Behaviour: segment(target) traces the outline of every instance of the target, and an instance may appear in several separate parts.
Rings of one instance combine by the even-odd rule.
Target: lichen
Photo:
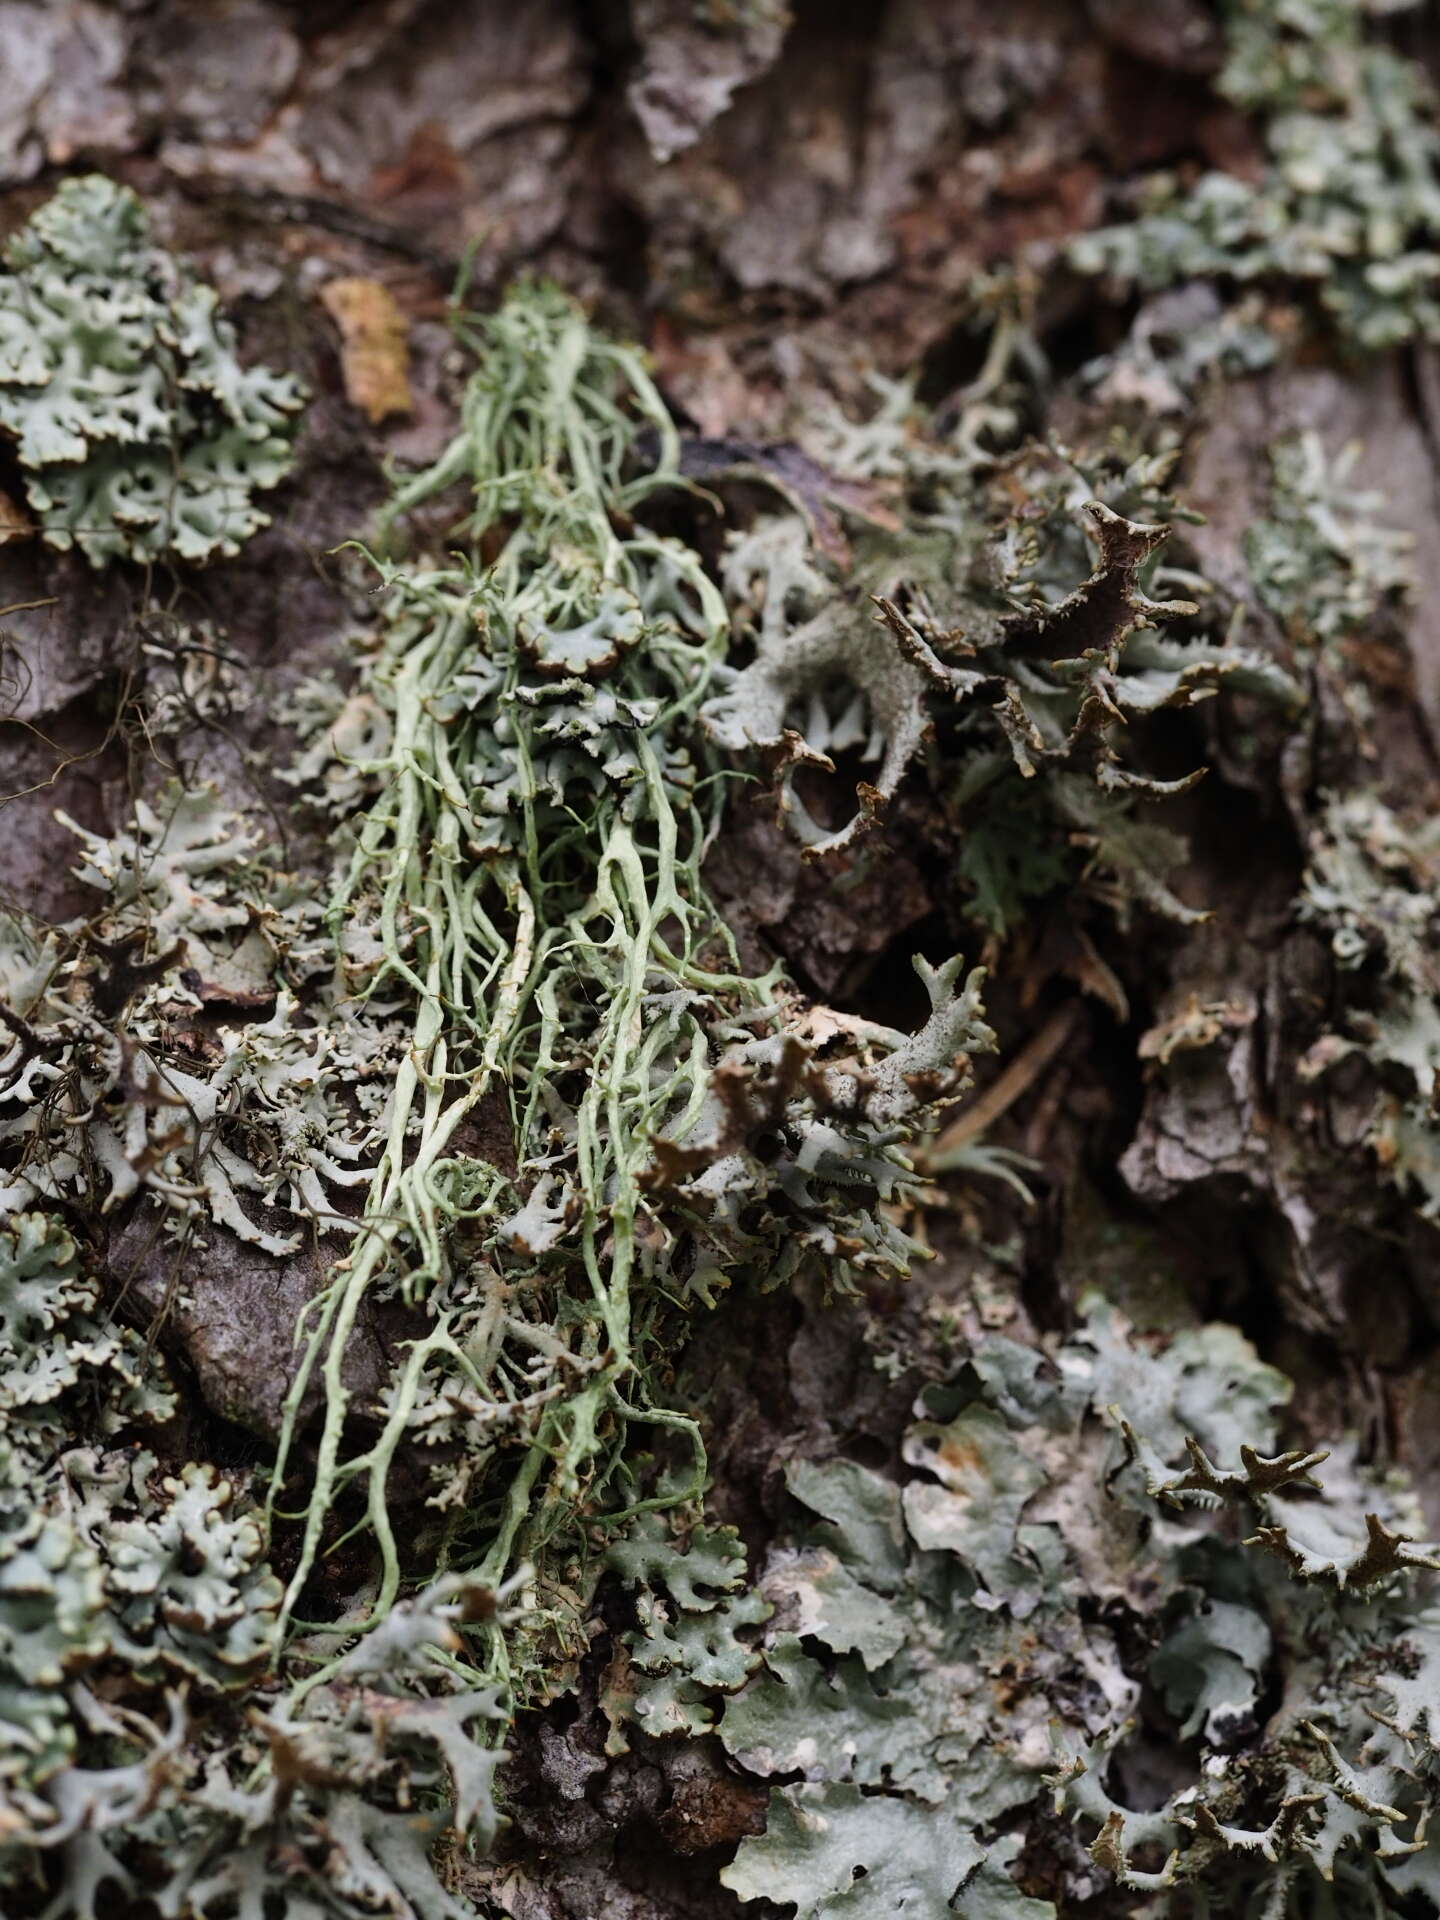
[[[276,486],[291,467],[290,442],[302,392],[295,378],[239,363],[233,327],[219,314],[217,294],[150,239],[147,213],[135,194],[97,175],[68,180],[6,245],[0,283],[0,430],[13,438],[32,507],[48,544],[78,549],[97,567],[112,559],[201,561],[232,553],[269,520],[253,497]]]
[[[528,288],[467,335],[478,357],[454,445],[396,493],[393,523],[462,478],[471,490],[463,565],[386,558],[361,693],[305,687],[292,711],[315,730],[294,777],[323,793],[332,824],[333,892],[317,905],[255,829],[208,790],[173,783],[138,799],[117,832],[72,828],[95,911],[62,930],[8,929],[7,1202],[106,1217],[143,1197],[182,1262],[208,1236],[231,1235],[282,1261],[320,1226],[347,1245],[300,1318],[295,1372],[263,1501],[207,1463],[79,1448],[63,1455],[85,1515],[74,1550],[86,1605],[60,1590],[54,1632],[106,1671],[183,1676],[206,1703],[203,1721],[177,1699],[173,1727],[125,1720],[123,1780],[102,1781],[74,1699],[54,1717],[78,1758],[21,1811],[12,1858],[58,1858],[59,1912],[84,1912],[97,1884],[141,1885],[151,1849],[167,1862],[163,1902],[207,1915],[281,1898],[293,1912],[461,1912],[430,1854],[442,1835],[484,1849],[497,1831],[490,1781],[510,1717],[567,1686],[608,1550],[638,1572],[648,1545],[665,1572],[628,1649],[634,1719],[655,1732],[688,1725],[709,1688],[743,1682],[764,1604],[702,1591],[734,1584],[735,1544],[693,1522],[706,1464],[699,1423],[666,1396],[670,1358],[687,1319],[733,1288],[904,1275],[923,1250],[902,1223],[922,1191],[907,1149],[968,1086],[971,1054],[990,1046],[975,970],[916,961],[931,1009],[917,1029],[825,1026],[779,970],[744,972],[699,872],[726,791],[695,715],[711,688],[730,628],[726,605],[693,550],[644,526],[645,502],[677,481],[675,433],[636,355],[600,337],[568,299]],[[379,1391],[358,1394],[345,1367],[351,1328],[375,1299],[398,1303],[411,1329]],[[309,1618],[340,1519],[365,1541],[373,1576],[340,1618]],[[396,1524],[393,1467],[405,1461],[413,1522]],[[509,530],[498,560],[481,568],[482,543],[496,523]],[[172,1757],[183,1741],[201,1773],[182,1785]],[[665,1514],[691,1530],[677,1570]],[[462,1572],[416,1593],[437,1556]],[[503,1146],[474,1130],[479,1114],[501,1118]],[[286,1538],[283,1587],[266,1557]]]
[[[1330,1883],[1381,1911],[1389,1878],[1423,1841],[1438,1782],[1412,1717],[1423,1694],[1409,1679],[1412,1649],[1428,1645],[1427,1616],[1413,1612],[1406,1569],[1436,1565],[1435,1550],[1416,1544],[1413,1501],[1342,1459],[1315,1481],[1325,1456],[1274,1453],[1275,1415],[1291,1387],[1235,1330],[1219,1325],[1145,1341],[1097,1297],[1077,1335],[1045,1354],[992,1337],[953,1380],[926,1393],[906,1438],[904,1483],[842,1460],[791,1469],[794,1527],[772,1551],[759,1588],[773,1609],[758,1673],[722,1704],[721,1739],[744,1769],[794,1784],[775,1784],[765,1836],[746,1840],[722,1879],[745,1899],[785,1897],[803,1914],[1012,1910],[1006,1829],[1047,1801],[1078,1823],[1093,1860],[1133,1890],[1185,1887],[1220,1911],[1247,1911],[1250,1897],[1319,1898]],[[1132,1735],[1143,1684],[1155,1688],[1199,1754],[1195,1780],[1151,1814],[1127,1811],[1106,1788],[1106,1766]],[[1114,1626],[1150,1592],[1166,1602],[1139,1667]],[[1283,1645],[1299,1663],[1289,1702],[1261,1726],[1260,1696]],[[1227,1517],[1237,1505],[1258,1522],[1242,1543]],[[1404,1712],[1369,1712],[1371,1687]]]
[[[1364,1057],[1374,1070],[1367,1138],[1382,1172],[1413,1191],[1426,1218],[1440,1214],[1440,1164],[1435,1153],[1435,1092],[1440,1066],[1440,1023],[1436,1019],[1435,928],[1440,906],[1440,855],[1432,821],[1410,824],[1370,791],[1331,797],[1316,826],[1299,906],[1301,915],[1326,933],[1342,985],[1333,1021],[1315,1042],[1307,1059],[1308,1077],[1318,1079],[1348,1057]]]
[[[1354,443],[1331,455],[1318,432],[1310,431],[1275,444],[1270,450],[1272,485],[1267,514],[1247,533],[1246,556],[1259,600],[1284,626],[1287,636],[1300,648],[1334,647],[1372,630],[1409,597],[1413,588],[1412,537],[1385,524],[1385,500],[1377,491],[1356,487],[1352,478],[1361,449]]]
[[[211,787],[144,779],[105,829],[69,823],[88,912],[57,929],[8,917],[0,939],[0,1883],[57,1920],[90,1920],[116,1897],[207,1920],[448,1920],[500,1906],[474,1864],[503,1838],[507,1743],[590,1713],[594,1768],[696,1751],[769,1814],[718,1872],[729,1894],[827,1920],[852,1913],[1032,1920],[1108,1896],[1134,1912],[1387,1914],[1436,1897],[1436,1566],[1413,1489],[1350,1436],[1295,1446],[1289,1375],[1225,1320],[1160,1310],[1153,1270],[1134,1288],[1151,1320],[1076,1285],[1024,1342],[1008,1253],[971,1189],[986,1180],[1033,1208],[1032,1159],[972,1136],[1053,1065],[1076,1016],[1049,1018],[968,1107],[978,1058],[995,1050],[985,972],[954,955],[942,929],[980,924],[1011,1036],[1058,974],[1106,1000],[1126,1073],[1179,1079],[1262,1020],[1229,982],[1139,1020],[1089,928],[1196,927],[1209,904],[1173,879],[1187,846],[1165,811],[1212,761],[1281,784],[1264,743],[1209,752],[1237,714],[1280,755],[1309,683],[1319,731],[1355,647],[1405,607],[1404,545],[1314,437],[1275,447],[1271,498],[1224,593],[1187,550],[1172,410],[1281,347],[1253,306],[1219,310],[1187,351],[1132,340],[1077,381],[1088,405],[1143,408],[1073,451],[1036,437],[1039,350],[1002,274],[990,354],[947,422],[925,416],[913,382],[874,380],[873,407],[821,418],[805,455],[851,502],[823,526],[802,490],[748,462],[743,500],[697,491],[646,363],[542,285],[456,327],[469,364],[455,436],[431,467],[395,482],[349,663],[294,688],[282,711],[302,741],[286,780],[323,843],[327,887]],[[283,467],[292,389],[233,363],[233,342],[119,189],[77,181],[12,244],[0,313],[105,279],[129,399],[11,326],[0,398],[51,538],[106,556],[202,558],[258,525],[249,490]],[[1341,0],[1231,9],[1227,90],[1268,117],[1272,178],[1196,188],[1178,225],[1099,238],[1091,252],[1137,277],[1316,282],[1311,255],[1247,257],[1246,221],[1290,228],[1318,194],[1328,303],[1362,341],[1429,331],[1428,271],[1375,273],[1430,222],[1425,98]],[[1378,792],[1350,789],[1314,807],[1289,738],[1284,783],[1305,871],[1286,929],[1334,968],[1306,1085],[1349,1063],[1370,1105],[1362,1136],[1393,1185],[1437,1212],[1434,834]],[[280,1425],[252,1474],[209,1460],[161,1356],[169,1330],[132,1331],[112,1230],[123,1220],[163,1241],[182,1294],[188,1258],[238,1238],[259,1259],[312,1264]],[[728,925],[707,881],[706,854],[764,776],[812,883],[841,891],[891,844],[918,846],[936,911],[890,1008],[823,1007]],[[791,1287],[797,1373],[818,1315],[849,1313],[896,1417],[880,1437],[848,1426],[828,1374],[758,1475],[764,1523],[743,1536],[706,1507],[715,1406],[684,1356],[698,1329],[724,1339]],[[126,521],[117,502],[163,446],[208,472],[235,435],[259,452],[223,525],[194,506]],[[177,666],[179,631],[155,647],[143,718],[162,733],[240,691]],[[1295,116],[1326,166],[1373,155],[1359,184],[1296,177]],[[374,1380],[351,1371],[356,1329],[375,1311],[394,1329]],[[1399,222],[1399,237],[1331,217],[1340,190]],[[92,468],[113,500],[101,534],[74,519]],[[966,1263],[993,1279],[968,1319],[950,1304]],[[936,1238],[950,1251],[932,1302],[913,1283]],[[720,505],[726,537],[706,544],[685,514]],[[1341,700],[1361,756],[1369,709]]]
[[[1122,911],[1137,899],[1177,920],[1191,915],[1166,883],[1184,848],[1173,832],[1137,817],[1136,802],[1178,794],[1188,780],[1160,780],[1133,762],[1137,724],[1164,708],[1189,706],[1224,686],[1294,710],[1301,690],[1274,658],[1225,637],[1181,638],[1170,629],[1201,612],[1191,599],[1151,597],[1174,578],[1159,556],[1181,507],[1165,489],[1176,451],[1063,455],[1023,441],[1005,456],[973,450],[974,423],[957,428],[961,454],[927,439],[915,423],[896,436],[885,406],[874,424],[879,438],[850,437],[845,451],[855,473],[898,468],[914,491],[914,515],[896,535],[866,534],[850,579],[837,579],[797,518],[777,516],[737,536],[726,562],[726,582],[756,645],[750,665],[725,669],[701,719],[720,747],[762,754],[774,780],[779,812],[811,861],[857,849],[922,766],[971,889],[971,915],[1003,933],[1026,901],[1064,881],[1086,884]],[[801,785],[807,773],[833,773],[840,753],[867,767],[844,825],[827,829],[814,816]]]
[[[1440,140],[1433,87],[1421,64],[1378,44],[1365,0],[1227,0],[1228,57],[1217,89],[1237,106],[1260,117],[1266,161],[1257,179],[1212,168],[1188,185],[1169,172],[1144,180],[1133,217],[1074,240],[1070,252],[1075,267],[1148,290],[1201,281],[1304,290],[1343,338],[1369,350],[1440,337]]]

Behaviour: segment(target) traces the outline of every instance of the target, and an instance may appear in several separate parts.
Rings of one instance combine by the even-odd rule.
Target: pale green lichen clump
[[[1170,173],[1143,182],[1135,217],[1076,239],[1070,252],[1075,266],[1151,290],[1186,281],[1258,282],[1278,293],[1309,292],[1344,339],[1369,350],[1440,337],[1440,135],[1434,87],[1422,66],[1379,42],[1380,18],[1414,3],[1372,6],[1364,0],[1225,0],[1228,55],[1217,90],[1260,122],[1266,158],[1257,178],[1212,168],[1188,185]]]
[[[0,430],[14,439],[29,501],[50,546],[78,548],[96,566],[113,559],[201,561],[231,553],[269,520],[254,496],[275,487],[292,466],[290,443],[303,390],[293,377],[239,364],[233,327],[218,313],[216,294],[149,238],[148,216],[134,193],[96,175],[68,181],[5,246],[0,281]]]
[[[651,1396],[647,1370],[674,1310],[750,1275],[776,1282],[824,1258],[832,1285],[872,1267],[904,1271],[911,1250],[884,1213],[906,1190],[905,1142],[932,1106],[962,1090],[967,1051],[989,1044],[976,993],[952,965],[926,974],[934,1013],[917,1036],[871,1030],[861,1064],[821,1065],[790,1026],[779,979],[745,977],[699,880],[699,861],[721,797],[692,725],[724,648],[728,615],[694,553],[633,520],[651,496],[675,483],[673,431],[636,357],[601,340],[558,294],[519,295],[473,338],[480,358],[457,439],[435,467],[400,490],[396,513],[461,480],[474,494],[469,537],[509,524],[503,551],[489,569],[388,570],[384,647],[368,678],[386,722],[385,745],[365,770],[374,798],[340,829],[339,879],[327,915],[356,1004],[401,1004],[410,1027],[356,1249],[316,1304],[291,1401],[278,1481],[312,1368],[323,1372],[326,1411],[317,1474],[287,1608],[297,1604],[333,1498],[346,1485],[364,1489],[383,1567],[374,1617],[383,1617],[402,1577],[384,1494],[390,1462],[413,1433],[447,1459],[439,1502],[491,1581],[523,1562],[588,1560],[577,1526],[607,1530],[652,1501],[631,1484],[629,1428],[677,1434],[691,1453],[687,1491],[704,1481],[697,1428]],[[374,1290],[426,1305],[434,1324],[396,1378],[377,1442],[360,1458],[341,1458],[347,1400],[338,1358],[364,1298]],[[465,1121],[490,1103],[506,1117],[505,1162],[457,1148]],[[642,423],[658,436],[658,465],[632,465]],[[553,1593],[560,1619],[584,1595]]]

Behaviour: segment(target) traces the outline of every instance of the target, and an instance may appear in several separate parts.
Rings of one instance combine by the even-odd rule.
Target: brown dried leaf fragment
[[[0,547],[20,539],[32,538],[36,531],[35,525],[26,510],[6,493],[0,490]]]
[[[408,374],[408,321],[389,291],[378,281],[362,277],[346,277],[327,282],[319,296],[341,334],[341,363],[347,397],[375,425],[394,415],[412,413],[413,403]]]

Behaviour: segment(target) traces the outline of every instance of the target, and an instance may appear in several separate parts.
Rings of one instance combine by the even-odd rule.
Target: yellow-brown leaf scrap
[[[362,277],[346,277],[330,281],[321,290],[320,298],[341,334],[341,360],[346,395],[375,425],[394,414],[409,414],[413,405],[408,375],[407,320],[389,291],[378,281]]]

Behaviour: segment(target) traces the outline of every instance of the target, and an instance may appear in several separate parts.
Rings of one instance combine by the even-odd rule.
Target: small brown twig
[[[1012,1059],[999,1076],[927,1149],[922,1158],[932,1160],[961,1148],[986,1132],[1030,1087],[1069,1039],[1081,1011],[1078,998],[1061,1007]]]
[[[0,1000],[0,1024],[7,1028],[19,1042],[23,1050],[22,1058],[27,1060],[35,1057],[43,1051],[43,1043],[33,1027],[23,1018]]]

